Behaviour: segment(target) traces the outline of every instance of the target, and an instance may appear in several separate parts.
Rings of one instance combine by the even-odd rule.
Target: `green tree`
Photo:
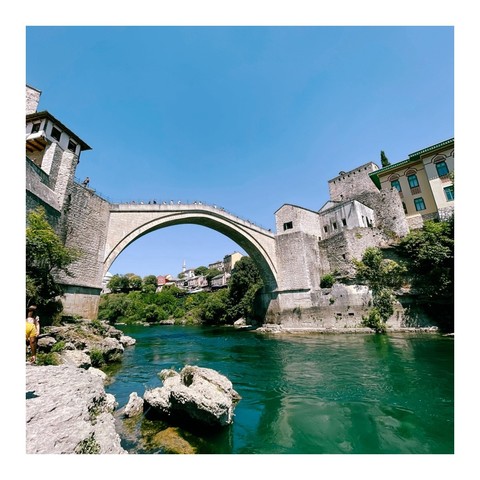
[[[100,300],[98,314],[98,318],[106,321],[112,324],[116,322],[123,321],[125,318],[128,305],[127,295],[120,293],[113,294],[103,295]]]
[[[357,279],[366,283],[371,288],[374,293],[386,287],[393,289],[397,289],[401,287],[404,281],[405,267],[392,260],[386,259],[383,256],[381,250],[375,247],[370,247],[365,250],[361,261],[354,260],[353,262],[356,269],[356,273]]]
[[[402,286],[404,282],[405,267],[392,260],[384,259],[380,249],[374,247],[370,247],[365,250],[361,261],[354,260],[354,264],[358,281],[366,283],[372,291],[373,303],[373,307],[367,316],[363,318],[364,325],[373,329],[378,333],[386,333],[386,322],[394,311],[393,307],[395,299],[394,291]]]
[[[381,151],[381,155],[380,153],[381,159],[381,163],[382,167],[385,167],[390,165],[390,163],[384,152],[385,151]]]
[[[211,269],[208,269],[208,270],[205,277],[207,281],[209,286],[211,286],[211,282],[214,277],[221,274],[222,272],[219,270],[215,268]]]
[[[196,276],[205,276],[207,273],[209,269],[208,268],[204,266],[200,266],[195,269],[194,272]]]
[[[142,285],[142,291],[146,293],[154,293],[158,287],[158,283],[157,278],[155,275],[148,275],[143,278]]]
[[[127,293],[130,289],[130,282],[128,277],[124,275],[116,274],[112,276],[107,285],[107,287],[111,292],[116,293]]]
[[[181,298],[186,296],[187,292],[173,284],[168,284],[170,285],[165,285],[162,290],[162,291],[166,292],[167,291],[177,298]]]
[[[139,291],[142,289],[143,282],[142,281],[141,277],[137,275],[133,275],[129,276],[129,284],[130,290]]]
[[[228,297],[229,307],[229,316],[233,321],[241,317],[250,318],[254,317],[255,313],[254,308],[256,296],[263,286],[263,282],[258,269],[252,259],[248,256],[244,256],[236,263],[229,281],[229,293]]]
[[[109,282],[110,294],[102,295],[99,307],[98,317],[111,323],[118,322],[134,323],[146,321],[152,323],[167,319],[177,319],[181,318],[188,323],[196,323],[203,322],[209,324],[228,323],[242,316],[246,318],[253,318],[255,314],[255,303],[258,291],[263,285],[257,268],[250,258],[244,257],[236,264],[230,280],[229,288],[220,290],[212,293],[204,292],[189,294],[174,285],[164,286],[160,292],[150,291],[145,291],[145,284],[141,291],[130,289],[130,280],[136,276],[134,274],[114,275]],[[151,276],[150,280],[156,282],[156,276]],[[214,275],[219,271],[208,270]],[[154,286],[148,282],[147,286]]]
[[[175,310],[177,306],[177,298],[173,289],[163,289],[155,295],[155,304],[160,307],[165,311],[172,315]]]
[[[225,323],[227,319],[228,315],[228,292],[225,288],[218,291],[210,294],[202,306],[201,317],[204,322],[208,324],[216,324]]]
[[[162,319],[165,315],[165,312],[159,307],[155,305],[149,304],[144,307],[142,316],[144,321],[151,323],[153,323],[157,322]]]
[[[442,222],[429,221],[425,222],[423,228],[411,231],[399,244],[398,251],[407,261],[408,269],[412,282],[412,287],[424,297],[430,300],[442,298],[453,301],[454,289],[454,217],[452,216],[448,221]]]
[[[81,256],[78,250],[66,247],[47,220],[45,211],[42,206],[27,213],[26,242],[26,306],[35,304],[39,307],[39,311],[50,318],[62,311],[62,306],[58,298],[64,292],[61,286],[55,279],[60,272],[70,276],[69,266]]]

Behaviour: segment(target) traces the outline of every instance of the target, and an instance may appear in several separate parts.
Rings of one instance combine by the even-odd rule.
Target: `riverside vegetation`
[[[98,318],[113,323],[154,323],[171,322],[185,324],[203,324],[207,325],[222,324],[232,324],[241,317],[252,321],[256,321],[255,308],[255,297],[263,285],[259,272],[251,258],[243,257],[236,264],[228,283],[228,287],[212,292],[201,292],[190,294],[174,285],[163,287],[161,291],[157,292],[152,287],[152,278],[156,283],[156,277],[152,274],[141,279],[135,274],[114,275],[108,284],[108,288],[118,291],[101,296]],[[120,286],[122,291],[118,292]]]

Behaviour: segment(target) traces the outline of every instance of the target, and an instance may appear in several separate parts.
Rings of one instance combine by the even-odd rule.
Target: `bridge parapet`
[[[267,229],[249,220],[238,216],[222,207],[212,204],[212,205],[200,202],[186,203],[180,201],[176,202],[172,202],[151,203],[137,202],[121,203],[110,203],[110,209],[113,213],[122,211],[129,212],[135,211],[142,212],[150,211],[169,212],[176,212],[180,211],[191,212],[208,212],[219,215],[237,222],[273,238],[274,236],[271,229]]]

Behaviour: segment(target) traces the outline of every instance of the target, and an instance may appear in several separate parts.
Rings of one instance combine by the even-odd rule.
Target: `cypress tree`
[[[381,151],[381,163],[382,167],[385,167],[390,165],[390,163],[384,152],[385,151]]]

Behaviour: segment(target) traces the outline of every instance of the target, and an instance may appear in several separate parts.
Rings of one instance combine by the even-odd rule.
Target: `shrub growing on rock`
[[[400,288],[404,281],[405,267],[389,259],[384,259],[380,249],[374,247],[370,247],[365,250],[361,261],[354,261],[357,274],[357,279],[366,283],[372,291],[373,301],[373,307],[368,316],[363,318],[363,324],[368,327],[373,329],[376,333],[386,333],[386,327],[385,323],[394,311],[393,307],[395,299],[394,290]]]
[[[103,352],[99,349],[93,348],[90,352],[89,354],[91,361],[93,367],[99,367],[105,364],[105,360]]]
[[[335,279],[333,275],[329,273],[324,275],[323,275],[320,281],[320,287],[323,288],[331,288],[333,285],[335,281]]]

